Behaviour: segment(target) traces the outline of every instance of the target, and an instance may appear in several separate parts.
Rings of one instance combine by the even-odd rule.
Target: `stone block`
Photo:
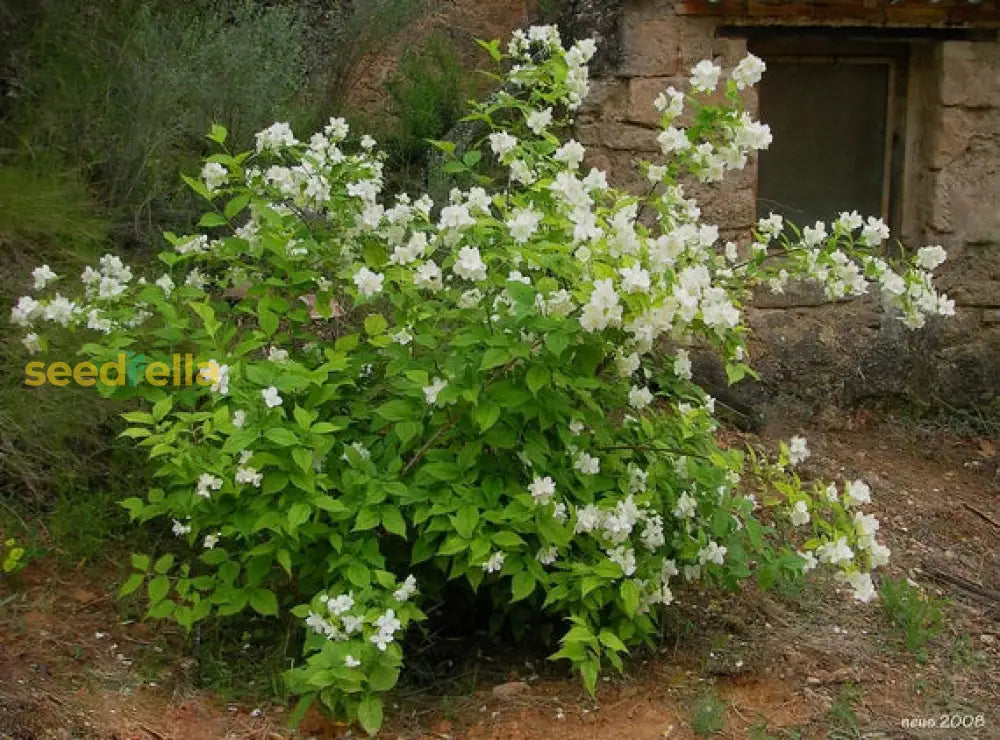
[[[1000,107],[1000,43],[985,43],[949,41],[941,43],[940,50],[941,73],[940,78],[940,99],[945,106],[983,107]]]

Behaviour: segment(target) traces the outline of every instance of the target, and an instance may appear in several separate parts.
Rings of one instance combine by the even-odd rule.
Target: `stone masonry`
[[[667,85],[684,85],[691,66],[705,57],[731,68],[746,52],[756,30],[812,28],[850,28],[877,42],[880,32],[908,45],[902,175],[898,184],[901,240],[910,247],[941,243],[950,255],[938,281],[957,302],[957,316],[912,332],[882,315],[875,296],[828,305],[807,289],[790,291],[784,296],[760,295],[748,315],[755,332],[754,361],[763,379],[727,389],[710,361],[702,362],[702,376],[724,400],[760,422],[777,414],[813,415],[866,402],[900,400],[962,406],[995,403],[1000,393],[1000,40],[993,20],[973,36],[960,31],[975,24],[939,15],[909,2],[900,7],[873,0],[852,2],[861,11],[851,18],[837,13],[837,2],[791,4],[722,0],[718,3],[655,0],[577,1],[570,32],[577,37],[595,29],[610,52],[601,58],[589,101],[578,119],[577,138],[588,147],[592,163],[607,169],[618,185],[645,187],[635,165],[640,157],[656,158],[657,117],[651,102]],[[756,167],[754,163],[716,188],[694,188],[707,218],[719,225],[725,238],[747,241],[756,213]],[[749,98],[746,105],[756,113],[757,99]]]

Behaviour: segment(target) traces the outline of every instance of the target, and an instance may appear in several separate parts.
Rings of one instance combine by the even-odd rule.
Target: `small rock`
[[[989,634],[980,634],[980,639],[983,643],[988,645],[992,645],[996,643],[996,636]]]
[[[514,681],[495,686],[492,691],[493,695],[500,698],[508,698],[527,693],[530,691],[530,687],[526,682],[520,681]]]

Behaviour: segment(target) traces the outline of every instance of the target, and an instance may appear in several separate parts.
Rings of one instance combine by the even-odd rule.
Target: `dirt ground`
[[[882,536],[893,552],[886,575],[909,578],[936,597],[949,599],[944,629],[928,644],[924,663],[906,651],[879,603],[857,609],[831,579],[796,592],[760,594],[752,590],[726,597],[687,593],[657,651],[634,656],[625,677],[606,677],[593,702],[575,682],[538,663],[483,652],[435,684],[403,688],[393,697],[382,737],[527,739],[642,738],[693,738],[717,725],[717,738],[1000,738],[1000,442],[965,439],[858,414],[837,431],[815,430],[807,434],[813,455],[804,466],[808,475],[863,477],[871,484]],[[57,570],[43,561],[30,564],[15,588],[0,582],[0,738],[123,738],[149,739],[332,737],[357,736],[357,732],[310,712],[297,735],[286,728],[287,706],[231,703],[192,687],[192,660],[162,626],[125,620],[113,596],[115,573]],[[800,431],[773,429],[764,441]]]

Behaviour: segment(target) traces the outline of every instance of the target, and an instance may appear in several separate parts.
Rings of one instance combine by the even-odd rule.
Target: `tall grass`
[[[86,389],[41,387],[32,389],[23,385],[23,370],[27,357],[20,343],[22,332],[8,323],[6,315],[0,323],[0,341],[5,349],[0,357],[0,493],[29,511],[44,510],[55,492],[105,480],[113,472],[115,409]],[[45,261],[59,274],[75,280],[85,264],[93,263],[101,251],[107,226],[80,179],[67,174],[40,173],[22,166],[0,166],[0,215],[0,304],[6,309],[31,288],[30,269]]]
[[[302,48],[303,28],[299,15],[292,7],[199,1],[178,3],[131,0],[46,0],[29,41],[15,54],[15,105],[4,137],[38,168],[78,168],[99,194],[107,209],[114,236],[143,244],[168,225],[178,230],[194,217],[197,207],[178,177],[180,171],[192,169],[205,149],[204,134],[213,121],[225,121],[235,146],[249,146],[254,131],[283,116],[310,124],[318,118],[317,106],[304,98],[308,89]]]

